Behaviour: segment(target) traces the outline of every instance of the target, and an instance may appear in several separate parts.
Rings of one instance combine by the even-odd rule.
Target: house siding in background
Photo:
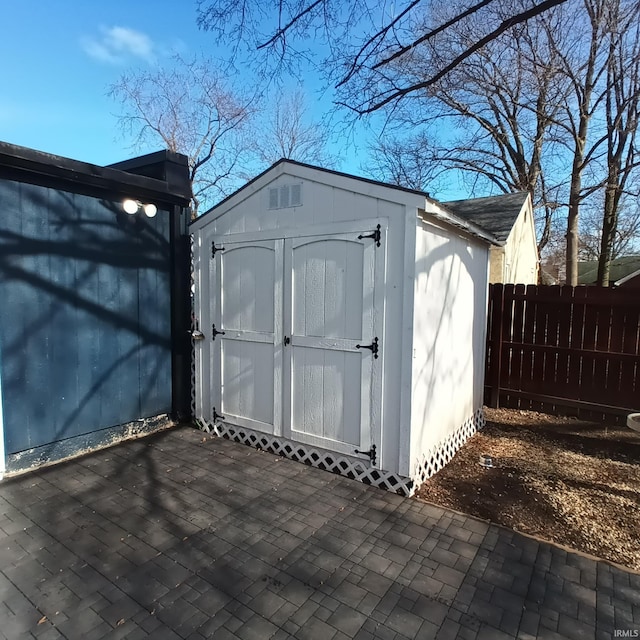
[[[490,262],[489,279],[490,283],[515,284],[538,284],[539,258],[531,198],[528,193],[520,192],[511,194],[447,202],[443,203],[445,207],[457,215],[480,226],[493,234],[500,242],[499,246],[492,246],[490,252]]]
[[[501,279],[498,273],[495,279],[490,278],[490,283],[538,284],[538,253],[535,238],[535,229],[533,219],[533,213],[530,206],[530,202],[528,198],[516,219],[510,232],[504,247],[492,247],[492,255],[490,259],[493,260],[493,254],[502,251],[502,257],[503,269]]]

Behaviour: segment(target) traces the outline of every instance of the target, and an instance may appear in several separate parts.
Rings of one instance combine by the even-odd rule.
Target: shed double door
[[[211,300],[215,331],[212,354],[212,403],[216,415],[227,422],[338,452],[350,454],[369,449],[372,443],[372,423],[378,419],[380,401],[377,381],[381,361],[370,347],[381,338],[376,302],[376,246],[370,238],[358,238],[358,232],[242,242],[220,242],[225,248],[214,257],[214,291]]]

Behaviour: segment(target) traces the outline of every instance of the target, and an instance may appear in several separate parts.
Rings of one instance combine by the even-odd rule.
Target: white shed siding
[[[484,357],[485,347],[488,270],[488,245],[458,235],[428,222],[419,222],[416,237],[415,287],[414,302],[414,338],[412,356],[411,456],[412,472],[421,459],[468,421],[483,404]]]

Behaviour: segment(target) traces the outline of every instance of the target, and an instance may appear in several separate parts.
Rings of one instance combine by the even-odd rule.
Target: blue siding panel
[[[156,335],[171,335],[171,316],[163,306],[168,292],[169,284],[157,269],[150,267],[138,269],[139,283],[139,312],[142,320],[149,331]],[[142,390],[141,399],[141,412],[147,414],[155,406],[167,400],[167,396],[164,390],[171,387],[171,370],[163,365],[162,351],[155,344],[149,344],[145,349],[140,351],[139,358],[140,385]],[[168,237],[170,232],[169,216],[165,214],[156,230],[161,232],[162,237]],[[166,245],[163,259],[169,264],[170,256]]]
[[[7,453],[14,453],[171,411],[171,350],[169,213],[161,210],[154,219],[124,214],[118,202],[0,179],[0,354],[4,428]]]

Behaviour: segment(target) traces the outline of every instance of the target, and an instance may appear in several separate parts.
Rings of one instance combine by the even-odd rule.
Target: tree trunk
[[[573,286],[578,286],[578,259],[579,237],[579,211],[581,198],[582,176],[581,166],[583,161],[588,119],[584,118],[581,122],[580,131],[585,134],[577,137],[572,169],[569,200],[567,222],[566,247],[566,284]]]
[[[600,253],[598,265],[597,285],[607,287],[610,283],[610,264],[613,257],[613,252],[615,237],[617,229],[617,223],[618,213],[616,203],[616,196],[615,189],[608,185],[605,191],[604,213],[603,217],[601,241]]]
[[[573,286],[578,285],[578,251],[579,229],[579,197],[574,195],[574,191],[572,187],[567,222],[566,247],[566,284]]]

